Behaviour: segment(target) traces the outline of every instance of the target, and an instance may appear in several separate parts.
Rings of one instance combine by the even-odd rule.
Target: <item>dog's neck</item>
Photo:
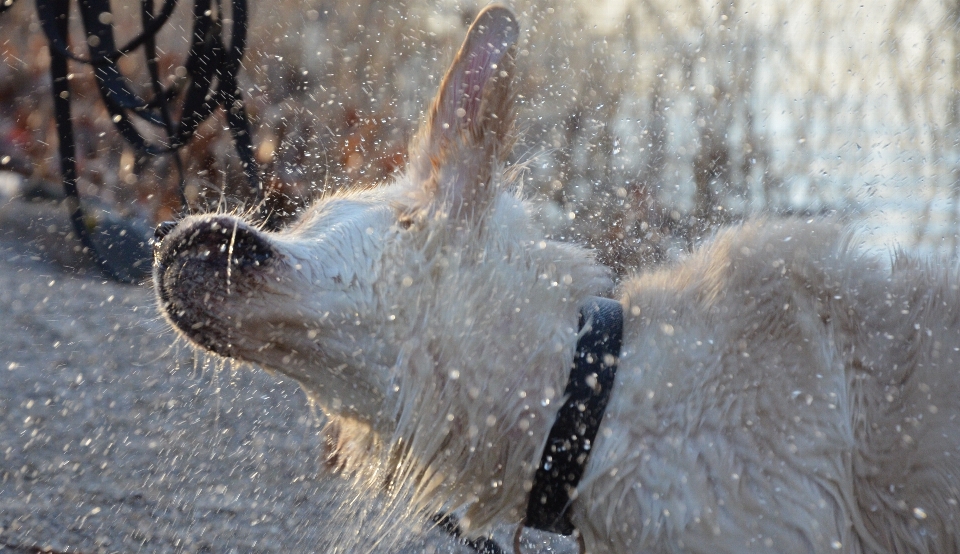
[[[597,265],[589,252],[577,247],[544,240],[526,220],[526,209],[515,199],[504,194],[484,230],[455,231],[445,228],[418,234],[422,241],[415,249],[403,243],[383,258],[403,260],[395,266],[384,268],[383,279],[405,280],[411,298],[423,299],[408,315],[390,298],[399,324],[394,326],[396,388],[383,416],[392,424],[390,433],[374,432],[365,447],[378,446],[389,470],[388,481],[408,487],[406,491],[393,491],[421,510],[466,510],[461,522],[466,532],[475,532],[495,521],[521,521],[540,452],[561,402],[577,340],[578,309],[585,298],[610,287],[606,269]],[[433,505],[434,499],[443,499],[443,505]]]

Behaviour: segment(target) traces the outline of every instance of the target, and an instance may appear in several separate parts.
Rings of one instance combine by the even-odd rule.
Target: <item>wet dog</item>
[[[494,524],[522,522],[545,442],[563,397],[578,338],[578,310],[587,298],[610,288],[609,272],[583,247],[547,240],[517,192],[518,172],[506,166],[514,117],[514,55],[520,27],[510,10],[496,6],[485,9],[471,27],[410,150],[406,174],[377,188],[329,196],[319,201],[287,230],[266,233],[238,217],[212,214],[186,217],[161,240],[156,251],[154,279],[162,313],[191,343],[218,355],[254,363],[297,380],[328,418],[336,463],[424,513],[459,509],[467,532],[479,534]],[[898,256],[891,264],[857,252],[839,226],[828,222],[757,222],[721,231],[713,240],[675,266],[624,280],[617,294],[625,316],[616,382],[582,477],[570,497],[569,515],[590,552],[956,552],[960,547],[960,299],[957,272]]]

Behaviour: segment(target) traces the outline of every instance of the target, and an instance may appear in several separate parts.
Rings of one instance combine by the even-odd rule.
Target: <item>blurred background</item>
[[[524,192],[547,201],[541,215],[555,237],[591,244],[617,271],[662,260],[689,247],[713,227],[754,214],[821,214],[836,210],[863,224],[878,243],[921,246],[956,258],[960,225],[960,2],[924,0],[849,2],[800,1],[600,0],[513,2],[523,27],[519,64],[520,142],[513,157],[528,164]],[[313,198],[336,189],[381,183],[403,169],[406,145],[480,3],[456,1],[282,0],[251,5],[250,40],[240,78],[254,132],[254,148],[276,218],[290,218]],[[5,194],[57,195],[59,178],[48,72],[49,57],[32,2],[20,1],[0,17],[0,155],[24,177],[2,173],[0,188]],[[139,167],[132,149],[117,135],[96,92],[89,67],[71,64],[81,195],[151,225],[178,214],[177,175],[169,155]],[[251,200],[221,113],[207,121],[181,154],[186,170],[186,196],[192,211],[234,206]],[[160,74],[167,85],[183,78],[192,7],[183,5],[160,34]],[[112,20],[120,43],[140,30],[139,2],[115,1]],[[150,95],[142,53],[121,58],[120,67],[145,97]],[[73,46],[86,54],[79,25],[75,24]]]

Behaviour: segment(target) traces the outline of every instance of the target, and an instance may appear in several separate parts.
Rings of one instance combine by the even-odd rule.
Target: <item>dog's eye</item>
[[[401,217],[398,221],[398,226],[402,229],[409,229],[413,224],[412,218],[408,217]]]

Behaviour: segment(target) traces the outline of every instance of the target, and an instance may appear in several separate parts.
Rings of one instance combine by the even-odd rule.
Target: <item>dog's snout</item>
[[[227,356],[231,356],[229,332],[224,329],[224,322],[230,319],[222,313],[222,307],[232,296],[253,294],[257,289],[264,275],[273,270],[270,262],[279,257],[266,234],[236,218],[228,216],[202,216],[183,220],[175,225],[160,224],[155,232],[157,237],[154,272],[155,285],[162,307],[172,324],[203,348]]]

